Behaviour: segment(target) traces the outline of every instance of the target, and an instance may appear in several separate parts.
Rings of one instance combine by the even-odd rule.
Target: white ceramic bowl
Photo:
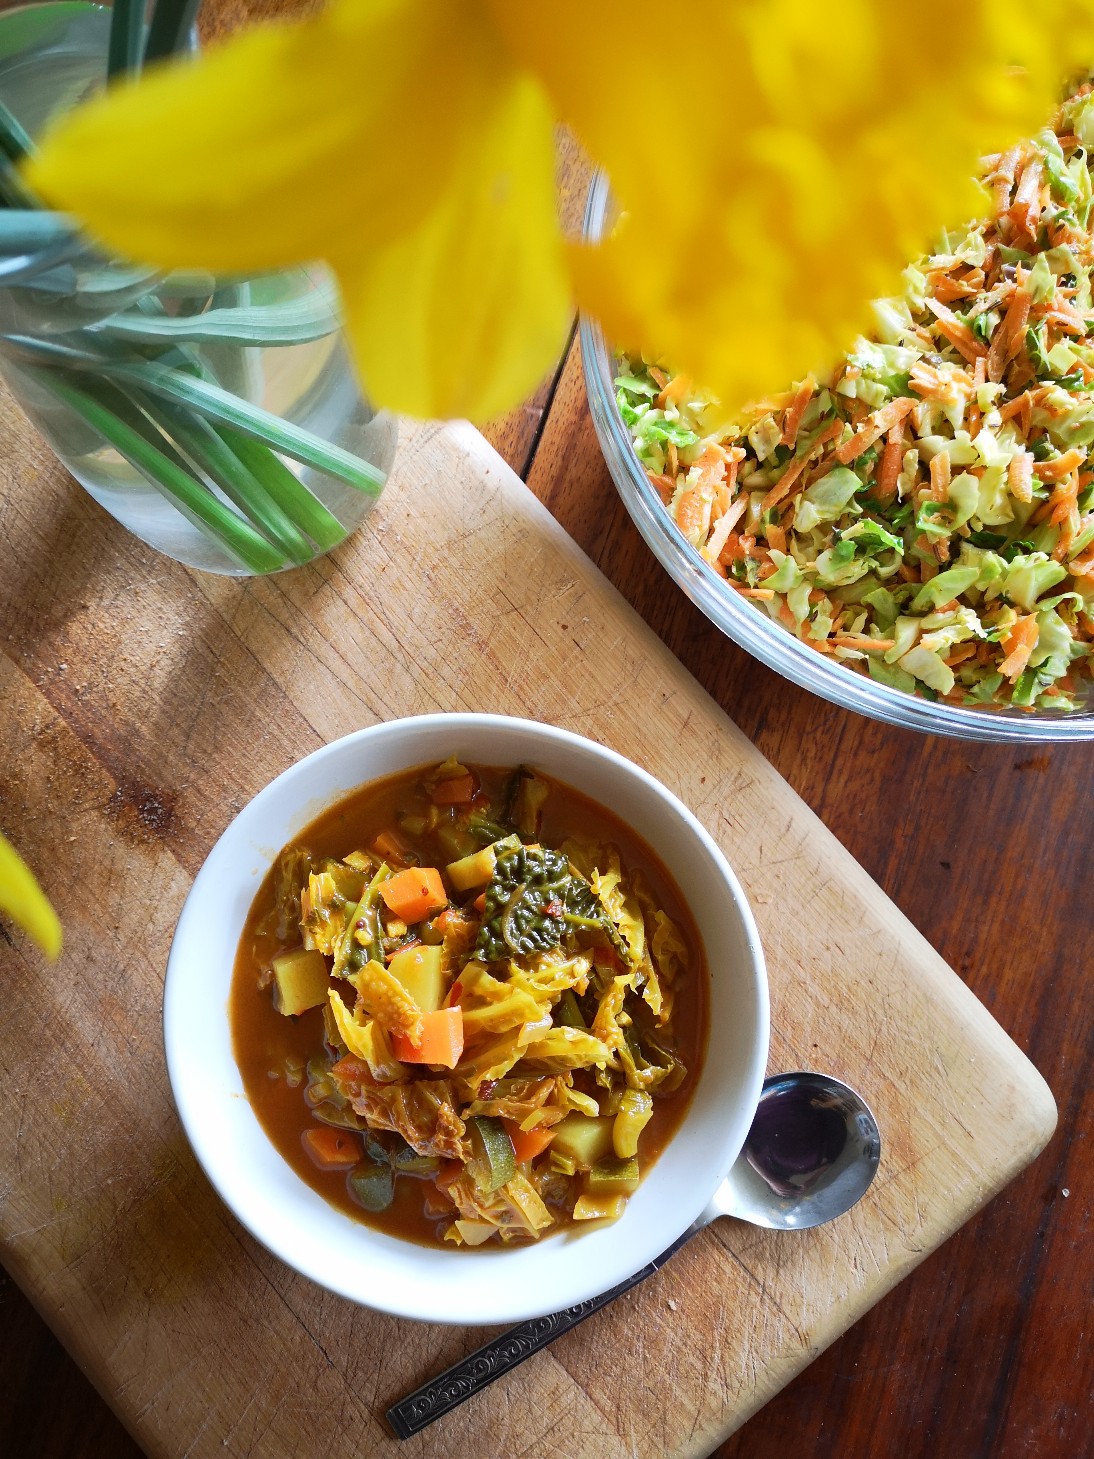
[[[186,1133],[209,1179],[232,1212],[270,1251],[311,1280],[358,1303],[401,1316],[460,1325],[515,1322],[571,1306],[612,1287],[656,1257],[698,1217],[741,1150],[759,1098],[767,1059],[769,1020],[766,974],[756,927],[740,886],[715,843],[687,809],[649,774],[607,748],[557,728],[506,717],[452,713],[383,723],[337,740],[289,768],[256,796],[226,829],[206,860],[184,905],[169,957],[164,1002],[165,1044],[170,1081]],[[561,1233],[534,1245],[497,1250],[433,1249],[388,1236],[334,1209],[296,1175],[267,1138],[247,1101],[232,1050],[227,1005],[235,953],[252,900],[280,848],[331,804],[362,784],[453,754],[472,762],[500,765],[530,764],[610,807],[656,850],[685,894],[703,942],[711,976],[709,1049],[684,1122],[614,1225],[580,1234]]]

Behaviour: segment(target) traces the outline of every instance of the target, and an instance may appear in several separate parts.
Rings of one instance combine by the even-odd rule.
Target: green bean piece
[[[467,1123],[473,1154],[467,1165],[479,1190],[485,1192],[493,1192],[508,1182],[516,1172],[515,1154],[512,1143],[500,1120],[486,1116],[473,1116]]]
[[[368,1211],[376,1213],[387,1209],[392,1203],[394,1192],[394,1179],[392,1170],[388,1164],[369,1159],[360,1163],[349,1176],[349,1185],[355,1198]]]
[[[563,991],[553,1010],[552,1018],[553,1024],[581,1029],[587,1029],[588,1026],[582,1014],[575,995],[572,989],[568,988]]]

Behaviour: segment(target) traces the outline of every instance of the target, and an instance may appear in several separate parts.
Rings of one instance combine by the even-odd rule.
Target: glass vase
[[[396,421],[389,413],[373,411],[361,396],[342,340],[334,282],[321,267],[297,268],[247,279],[193,273],[158,273],[103,256],[72,232],[69,220],[29,207],[11,166],[0,169],[0,374],[24,411],[77,481],[126,528],[161,552],[193,567],[226,574],[268,573],[304,563],[338,545],[368,515],[395,456]],[[0,13],[0,102],[7,111],[0,159],[16,150],[10,134],[20,127],[32,139],[52,117],[103,86],[111,12],[94,5],[49,2]]]

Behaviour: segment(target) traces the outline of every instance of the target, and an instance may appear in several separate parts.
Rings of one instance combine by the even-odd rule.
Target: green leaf
[[[562,945],[574,926],[597,928],[609,936],[614,930],[588,882],[574,872],[566,855],[542,846],[519,846],[498,855],[486,894],[485,914],[475,946],[475,955],[490,961],[547,950]]]
[[[144,344],[215,341],[246,346],[282,346],[315,341],[331,334],[338,328],[334,296],[324,291],[315,291],[294,299],[272,304],[207,309],[204,313],[189,315],[150,314],[126,312],[111,316],[89,332]]]

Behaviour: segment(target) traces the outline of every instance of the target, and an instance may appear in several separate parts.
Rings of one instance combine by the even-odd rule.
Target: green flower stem
[[[107,61],[107,80],[119,79],[130,72],[138,71],[140,66],[143,34],[144,0],[113,0],[111,14]]]
[[[329,551],[340,544],[347,535],[347,529],[294,474],[267,445],[221,424],[216,430],[234,453],[262,483],[269,495],[280,507],[289,519],[314,542],[321,551]]]
[[[200,314],[170,316],[162,312],[120,313],[93,327],[93,333],[143,344],[163,344],[183,340],[198,342],[214,341],[244,346],[267,347],[311,342],[331,334],[336,326],[329,299],[316,295],[265,305],[241,305],[211,308]]]
[[[260,441],[282,454],[325,473],[371,495],[378,495],[384,483],[384,475],[367,462],[305,430],[206,381],[196,379],[151,362],[138,365],[124,365],[108,362],[101,366],[111,377],[176,401]]]
[[[179,467],[167,452],[151,444],[149,440],[92,395],[55,371],[37,370],[36,378],[90,425],[186,515],[203,527],[248,571],[258,573],[274,571],[287,565],[284,559],[252,526],[221,503],[193,476]]]
[[[15,162],[29,153],[33,145],[29,135],[8,108],[0,102],[0,152],[11,162]]]
[[[164,427],[197,468],[213,480],[252,524],[298,566],[309,561],[315,556],[315,550],[258,477],[230,446],[206,421],[166,402],[159,402],[158,407],[141,399],[140,404]]]
[[[127,387],[147,391],[189,407],[200,414],[255,439],[286,456],[332,476],[372,496],[379,495],[385,479],[383,473],[364,460],[204,380],[196,379],[190,374],[152,362],[124,363],[112,357],[102,348],[81,348],[9,333],[0,337],[0,341],[15,355],[36,364],[66,366],[74,370],[99,372]]]
[[[0,210],[0,257],[16,256],[40,249],[74,235],[74,226],[72,220],[64,215],[38,209]]]
[[[195,23],[201,0],[156,0],[145,48],[144,58],[146,63],[176,54],[186,46],[191,31]]]

